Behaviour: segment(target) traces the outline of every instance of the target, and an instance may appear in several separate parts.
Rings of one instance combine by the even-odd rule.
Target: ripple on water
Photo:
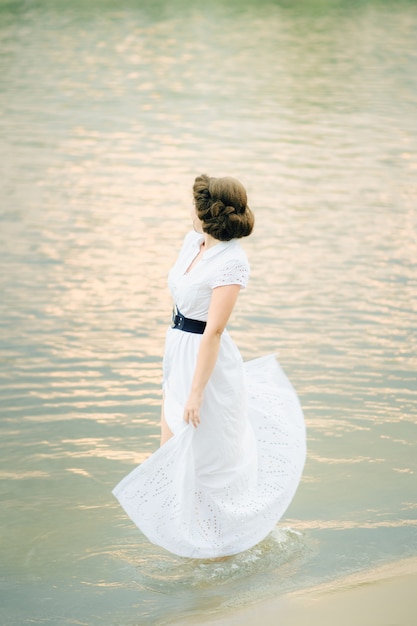
[[[278,591],[284,591],[292,587],[294,577],[304,561],[310,557],[315,549],[314,541],[303,532],[287,527],[277,527],[266,539],[251,549],[223,560],[204,560],[184,559],[167,553],[149,545],[126,544],[110,550],[118,564],[125,563],[126,584],[130,587],[132,584],[151,592],[171,596],[181,596],[185,601],[197,591],[199,600],[205,604],[206,610],[214,611],[220,608],[239,606]],[[176,620],[180,617],[177,613]]]

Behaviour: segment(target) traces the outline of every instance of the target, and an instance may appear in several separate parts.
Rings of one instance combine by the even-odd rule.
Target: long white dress
[[[200,414],[201,422],[197,429],[183,421],[183,409],[188,397],[202,335],[169,328],[167,332],[163,368],[164,408],[165,418],[174,436],[126,477],[114,488],[113,493],[132,520],[150,541],[180,556],[196,558],[211,558],[239,553],[255,545],[267,536],[288,507],[300,481],[306,454],[306,440],[303,414],[295,391],[272,354],[244,363],[238,350],[227,331],[223,332],[217,361],[205,391]],[[203,236],[191,231],[185,238],[180,254],[169,275],[169,285],[173,299],[182,314],[189,318],[206,321],[212,289],[227,284],[246,286],[249,270],[247,258],[238,241],[221,242],[205,251],[200,261],[187,273],[188,268],[199,251]]]

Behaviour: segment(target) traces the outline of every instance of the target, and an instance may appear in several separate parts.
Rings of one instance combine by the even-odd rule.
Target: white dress
[[[300,481],[306,454],[306,442],[303,414],[295,391],[272,354],[244,363],[238,350],[227,331],[223,332],[217,361],[205,391],[200,413],[201,423],[196,429],[183,421],[183,409],[188,397],[202,335],[169,328],[167,332],[163,368],[164,408],[165,418],[174,436],[126,477],[114,488],[113,493],[132,520],[150,541],[180,556],[198,558],[211,558],[239,553],[255,545],[267,536],[288,507]],[[185,238],[179,257],[169,274],[169,285],[174,302],[185,317],[206,321],[212,288],[230,284],[246,285],[249,273],[248,260],[238,241],[221,242],[204,252],[200,261],[187,273],[188,268],[199,251],[203,236],[191,231]]]

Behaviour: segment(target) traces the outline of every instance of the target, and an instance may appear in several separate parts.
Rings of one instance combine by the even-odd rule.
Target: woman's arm
[[[240,290],[240,285],[233,284],[214,288],[212,294],[208,315],[207,324],[201,340],[197,361],[191,387],[190,394],[184,409],[184,422],[191,423],[196,427],[200,423],[200,419],[199,415],[205,387],[212,373],[217,359],[220,343],[221,335],[233,310]]]

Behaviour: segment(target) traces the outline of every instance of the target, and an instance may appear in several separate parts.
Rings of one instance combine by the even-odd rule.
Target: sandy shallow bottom
[[[417,558],[399,561],[373,570],[360,573],[326,584],[285,595],[263,602],[240,611],[235,611],[215,618],[199,620],[199,626],[252,626],[256,624],[267,626],[335,626],[399,626],[417,626]]]

